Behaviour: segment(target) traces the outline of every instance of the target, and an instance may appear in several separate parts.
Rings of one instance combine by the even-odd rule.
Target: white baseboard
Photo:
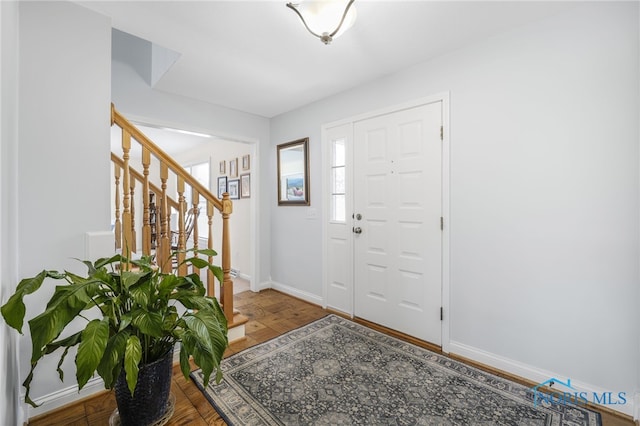
[[[272,282],[270,281],[265,281],[267,282],[262,282],[257,284],[256,289],[257,292],[259,292],[263,290],[270,289],[272,288]]]
[[[568,379],[560,373],[549,371],[513,360],[473,347],[458,342],[452,341],[449,344],[450,355],[459,355],[469,359],[537,383],[542,383],[551,378],[556,378],[562,380]],[[606,405],[606,408],[614,410],[624,414],[638,416],[640,394],[636,394],[633,398],[631,392],[627,392],[626,403],[621,405]],[[589,395],[596,393],[600,395],[606,392],[614,392],[616,395],[619,390],[608,389],[604,390],[592,385],[577,381],[570,377],[572,387],[578,392],[585,392]]]
[[[78,384],[70,386],[39,398],[35,398],[34,402],[40,406],[34,408],[24,402],[24,395],[21,395],[21,402],[25,409],[25,417],[28,419],[32,417],[40,415],[74,402],[78,400],[92,395],[98,392],[105,390],[102,378],[98,376],[89,380],[82,390],[78,391]]]
[[[279,283],[272,281],[270,288],[280,291],[284,293],[303,300],[316,305],[323,306],[323,301],[322,297],[314,294],[310,293]]]

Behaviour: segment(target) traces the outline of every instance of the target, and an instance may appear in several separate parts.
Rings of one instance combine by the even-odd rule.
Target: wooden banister
[[[118,157],[115,154],[111,153],[111,161],[117,166],[119,166],[116,184],[119,180],[119,176],[120,170],[123,165],[123,161]],[[130,177],[142,183],[144,179],[143,174],[139,173],[135,169],[130,167]],[[149,191],[154,193],[160,196],[162,192],[161,188],[149,181]],[[168,196],[168,203],[170,208],[178,209],[178,202],[172,198]],[[119,188],[117,188],[115,193],[119,193]]]
[[[150,150],[160,162],[166,164],[171,171],[185,180],[205,198],[212,201],[217,210],[222,211],[222,202],[204,186],[196,180],[177,162],[149,139],[145,135],[118,112],[112,104],[112,124],[115,123],[143,146]]]
[[[220,200],[210,190],[200,183],[179,164],[148,138],[115,109],[112,103],[111,110],[111,124],[122,128],[122,157],[111,152],[111,160],[114,164],[114,171],[116,188],[115,197],[115,226],[116,248],[121,248],[124,255],[129,258],[136,250],[136,227],[140,227],[142,253],[149,256],[155,248],[155,258],[163,272],[172,272],[175,266],[177,274],[185,276],[188,272],[186,266],[181,264],[185,257],[184,251],[189,243],[197,250],[199,246],[198,236],[205,233],[208,237],[208,248],[213,249],[214,234],[213,229],[214,208],[222,214],[221,245],[221,264],[223,272],[223,280],[220,291],[220,300],[226,317],[231,327],[234,322],[233,295],[233,282],[231,278],[231,247],[229,219],[234,208],[227,192]],[[141,165],[142,173],[130,164],[131,139],[140,144],[142,151]],[[171,259],[173,253],[171,237],[171,209],[177,212],[177,239],[174,250],[177,246],[177,258]],[[152,157],[159,162],[159,186],[155,185],[150,176],[150,168]],[[207,275],[207,292],[211,297],[215,297],[215,277],[208,270]],[[155,194],[153,225],[155,247],[151,242],[152,222],[149,193]],[[198,214],[207,214],[207,232],[201,232],[197,220]],[[176,199],[172,198],[168,193],[167,187],[170,175],[176,182]],[[138,194],[138,203],[142,202],[142,220],[135,221],[135,198]],[[184,228],[188,211],[193,221],[188,231]],[[198,210],[201,199],[206,203],[206,212]],[[186,200],[185,193],[188,186],[191,190],[191,200]],[[141,183],[142,190],[136,191],[136,182]],[[121,268],[128,270],[131,265],[123,264]],[[208,255],[208,261],[213,263],[213,257]],[[190,273],[200,273],[196,267]],[[122,210],[120,204],[122,198]]]

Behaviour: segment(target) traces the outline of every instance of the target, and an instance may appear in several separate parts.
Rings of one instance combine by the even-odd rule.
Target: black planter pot
[[[144,426],[152,424],[163,416],[167,408],[170,393],[173,361],[173,347],[167,354],[153,363],[141,366],[138,377],[138,381],[134,391],[134,397],[132,397],[127,384],[124,369],[120,374],[115,386],[115,392],[121,426]]]

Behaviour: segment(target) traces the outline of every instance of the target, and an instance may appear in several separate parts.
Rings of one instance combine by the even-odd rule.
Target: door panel
[[[440,227],[442,212],[442,149],[440,135],[442,121],[441,102],[429,104],[357,122],[354,127],[354,212],[363,216],[360,220],[354,219],[354,227],[362,228],[362,233],[354,235],[354,261],[355,315],[368,320],[436,344],[441,344],[440,314],[442,277],[442,235]]]

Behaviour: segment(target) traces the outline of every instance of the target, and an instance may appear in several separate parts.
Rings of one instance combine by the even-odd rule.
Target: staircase
[[[228,323],[230,342],[242,339],[245,335],[244,325],[248,319],[233,308],[233,282],[231,278],[231,242],[229,232],[229,220],[234,208],[227,192],[220,200],[116,110],[112,103],[111,112],[111,125],[119,127],[122,133],[121,153],[111,153],[115,179],[115,246],[129,257],[154,254],[159,267],[164,272],[174,272],[181,276],[201,272],[196,267],[189,271],[186,265],[181,264],[185,257],[184,249],[190,248],[199,249],[199,235],[208,235],[206,248],[213,249],[215,236],[221,239],[221,249],[217,257],[221,263],[224,279],[219,289],[212,273],[207,270],[206,282],[208,296],[215,297],[217,293]],[[188,239],[185,223],[186,216],[197,209],[201,202],[206,203],[206,211],[199,212],[206,215],[208,224],[205,230],[198,230],[198,221],[194,222]],[[213,221],[215,211],[222,215],[222,225],[215,235]],[[136,152],[141,151],[139,164],[131,164],[132,141]],[[136,218],[135,205],[142,206],[142,220]],[[177,216],[177,223],[172,230],[171,215]],[[157,176],[150,176],[152,160]],[[191,200],[186,200],[185,193],[191,193]],[[215,259],[210,255],[207,260],[211,264]],[[136,191],[136,184],[141,184],[141,191]],[[167,188],[175,184],[175,191]]]

